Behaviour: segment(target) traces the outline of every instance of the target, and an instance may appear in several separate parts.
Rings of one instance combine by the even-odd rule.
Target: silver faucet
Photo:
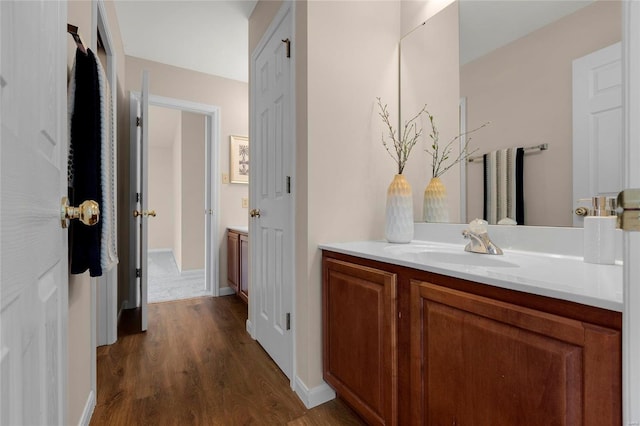
[[[469,230],[463,230],[462,235],[466,238],[471,240],[465,247],[465,251],[470,252],[476,253],[498,255],[502,255],[503,251],[491,241],[486,231],[479,233],[473,232]]]

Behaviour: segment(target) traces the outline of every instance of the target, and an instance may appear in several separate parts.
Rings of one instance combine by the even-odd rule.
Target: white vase
[[[424,222],[439,223],[449,222],[449,213],[447,200],[446,189],[440,178],[436,177],[431,179],[424,192],[423,213],[423,218]]]
[[[409,243],[413,238],[414,231],[413,208],[413,198],[411,188],[408,182],[402,174],[396,174],[388,189],[387,193],[386,212],[386,219],[385,236],[387,240],[392,243]]]

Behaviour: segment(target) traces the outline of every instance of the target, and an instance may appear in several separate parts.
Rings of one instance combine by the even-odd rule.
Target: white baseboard
[[[325,382],[311,389],[310,390],[298,376],[295,377],[294,390],[307,409],[310,409],[329,401],[335,399],[336,395],[335,391]]]
[[[231,288],[227,286],[228,287],[223,287],[219,289],[219,296],[226,296],[235,294],[235,291]]]
[[[249,334],[249,335],[253,337],[253,329],[251,321],[248,318],[246,321],[246,330]]]
[[[80,426],[89,426],[91,418],[93,414],[96,404],[96,400],[94,391],[92,390],[89,394],[81,417],[78,424]]]
[[[154,249],[148,249],[148,253],[157,253],[168,252],[172,252],[174,251],[170,248],[158,248]]]

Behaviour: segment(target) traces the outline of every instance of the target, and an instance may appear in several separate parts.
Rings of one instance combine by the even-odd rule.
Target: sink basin
[[[464,249],[464,246],[447,244],[436,244],[412,243],[410,244],[394,245],[385,247],[384,251],[394,255],[425,253],[439,253],[443,252],[448,253],[452,253],[459,252]]]
[[[471,266],[496,267],[514,268],[519,267],[517,264],[502,259],[501,256],[480,254],[465,252],[460,253],[444,252],[432,252],[428,253],[423,253],[425,261],[431,261],[435,262]]]
[[[469,266],[492,267],[510,268],[519,267],[516,263],[506,261],[502,256],[471,253],[464,251],[464,245],[444,244],[412,243],[412,244],[388,246],[383,249],[391,255],[406,257],[421,263],[436,263]]]

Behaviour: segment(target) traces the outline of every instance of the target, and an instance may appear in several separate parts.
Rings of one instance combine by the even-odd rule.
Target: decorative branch
[[[453,138],[441,149],[439,143],[439,132],[435,124],[434,117],[427,112],[432,129],[429,135],[432,141],[431,150],[425,148],[425,151],[432,156],[432,177],[440,177],[452,167],[461,162],[466,160],[478,150],[477,148],[469,153],[468,148],[471,138],[467,139],[463,148],[457,156],[448,163],[447,163],[453,150],[453,143],[463,136],[473,133],[487,126],[491,122],[487,122],[476,128],[468,132],[463,133]]]
[[[380,97],[376,97],[380,111],[379,114],[388,129],[388,133],[387,137],[393,143],[393,148],[387,141],[383,132],[381,139],[384,147],[388,153],[394,160],[397,164],[398,168],[398,174],[402,174],[411,151],[417,142],[422,133],[422,128],[418,129],[416,122],[423,113],[429,113],[426,109],[426,103],[423,107],[413,118],[405,122],[401,137],[396,132],[390,120],[390,115],[388,111],[387,104],[382,104]]]

